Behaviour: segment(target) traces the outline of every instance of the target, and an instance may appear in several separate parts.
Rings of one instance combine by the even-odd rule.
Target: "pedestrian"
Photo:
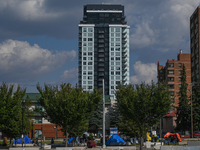
[[[51,142],[51,144],[54,144],[54,141],[52,137]]]

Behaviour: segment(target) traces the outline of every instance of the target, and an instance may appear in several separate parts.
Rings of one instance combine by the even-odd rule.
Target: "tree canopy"
[[[6,83],[2,83],[0,87],[0,104],[1,108],[0,111],[0,130],[4,133],[5,133],[7,137],[12,138],[20,138],[22,134],[22,101],[24,94],[25,96],[26,89],[22,89],[19,85],[16,90],[15,92],[14,89],[14,85],[7,85]],[[24,111],[23,118],[23,133],[26,134],[29,132],[30,126],[30,121],[27,114],[28,114],[28,106],[29,106],[26,101],[25,103],[25,107],[23,113]]]
[[[74,88],[69,84],[64,83],[59,86],[60,87],[56,86],[44,85],[44,88],[40,87],[39,83],[37,86],[38,91],[41,95],[41,97],[38,101],[44,109],[43,113],[40,111],[41,115],[45,118],[49,120],[50,122],[62,127],[62,131],[65,133],[66,137],[66,145],[67,147],[68,135],[76,136],[80,135],[84,133],[88,127],[88,123],[87,122],[89,118],[92,114],[92,112],[95,108],[95,104],[99,103],[101,99],[101,93],[99,90],[95,90],[91,93],[87,92],[82,92],[84,91],[80,88]]]
[[[184,135],[185,133],[185,131],[190,129],[190,122],[191,124],[190,117],[190,110],[191,110],[190,108],[189,99],[187,95],[187,88],[188,84],[186,82],[186,71],[184,63],[183,65],[181,75],[181,85],[179,93],[178,93],[180,97],[179,96],[179,101],[176,114],[177,115],[176,124],[177,125],[176,128],[177,131],[182,131]]]
[[[148,129],[160,121],[158,120],[163,117],[167,112],[170,108],[171,104],[171,100],[170,93],[165,83],[160,83],[156,84],[152,82],[151,84],[147,84],[143,83],[134,85],[133,84],[125,85],[126,86],[118,85],[119,89],[120,90],[116,91],[116,96],[120,112],[120,113],[124,119],[128,121],[130,120],[133,125],[132,129],[138,128],[138,131],[136,131],[139,135],[141,139],[140,141],[141,146],[143,143],[143,138],[148,130]],[[142,150],[142,146],[140,147]]]

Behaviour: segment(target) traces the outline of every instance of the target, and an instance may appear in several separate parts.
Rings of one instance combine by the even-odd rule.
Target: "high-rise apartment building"
[[[200,62],[199,57],[200,50],[199,45],[200,40],[199,39],[200,29],[199,31],[200,22],[200,18],[199,20],[200,14],[200,6],[198,6],[196,10],[193,13],[190,18],[190,43],[191,59],[191,77],[192,83],[193,83],[199,80],[199,73],[200,69],[199,66]]]
[[[105,84],[105,95],[110,95],[114,97],[114,91],[118,89],[117,85],[120,83],[124,85],[129,83],[129,28],[130,28],[125,20],[124,11],[124,6],[120,5],[104,4],[94,4],[90,5],[85,5],[84,8],[83,20],[79,24],[79,86],[82,87],[85,91],[89,91],[95,88],[103,88],[102,80],[104,79]]]
[[[163,131],[165,132],[170,131],[174,131],[174,129],[176,125],[175,120],[176,119],[175,117],[176,107],[178,107],[179,99],[179,91],[181,84],[181,77],[182,67],[183,63],[185,65],[186,73],[186,81],[188,85],[187,90],[187,94],[189,98],[191,94],[190,88],[191,90],[191,55],[188,53],[182,53],[182,50],[180,50],[180,52],[177,56],[177,60],[173,59],[171,60],[167,60],[165,67],[158,62],[157,70],[157,74],[158,82],[165,81],[171,92],[171,98],[172,104],[171,109],[168,114],[166,114],[164,119],[163,120]]]

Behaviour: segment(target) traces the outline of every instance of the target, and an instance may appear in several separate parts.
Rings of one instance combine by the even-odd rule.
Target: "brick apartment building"
[[[182,50],[180,50],[180,52],[177,56],[177,60],[173,59],[171,60],[167,60],[167,61],[164,67],[162,64],[161,66],[158,60],[157,70],[157,74],[158,82],[165,81],[166,81],[167,84],[171,93],[171,99],[172,103],[170,111],[166,114],[164,118],[163,117],[162,126],[163,132],[171,131],[175,131],[174,130],[176,126],[175,120],[176,118],[175,113],[176,115],[176,107],[178,106],[179,100],[179,96],[178,96],[180,85],[181,87],[181,76],[182,66],[184,63],[186,70],[186,81],[188,85],[187,90],[188,88],[188,90],[187,94],[189,98],[191,93],[190,91],[191,87],[191,58],[189,53],[182,53]]]

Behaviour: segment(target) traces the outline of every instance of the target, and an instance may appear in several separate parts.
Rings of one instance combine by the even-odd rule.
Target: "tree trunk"
[[[11,141],[11,137],[10,140],[10,147],[12,147]]]
[[[65,147],[67,147],[68,137],[68,133],[66,129],[66,141],[65,139],[66,144],[65,142]]]
[[[71,146],[75,147],[75,137],[73,137],[73,141],[72,139],[73,143],[73,145]]]
[[[140,150],[143,150],[143,135],[141,135],[140,138]]]

